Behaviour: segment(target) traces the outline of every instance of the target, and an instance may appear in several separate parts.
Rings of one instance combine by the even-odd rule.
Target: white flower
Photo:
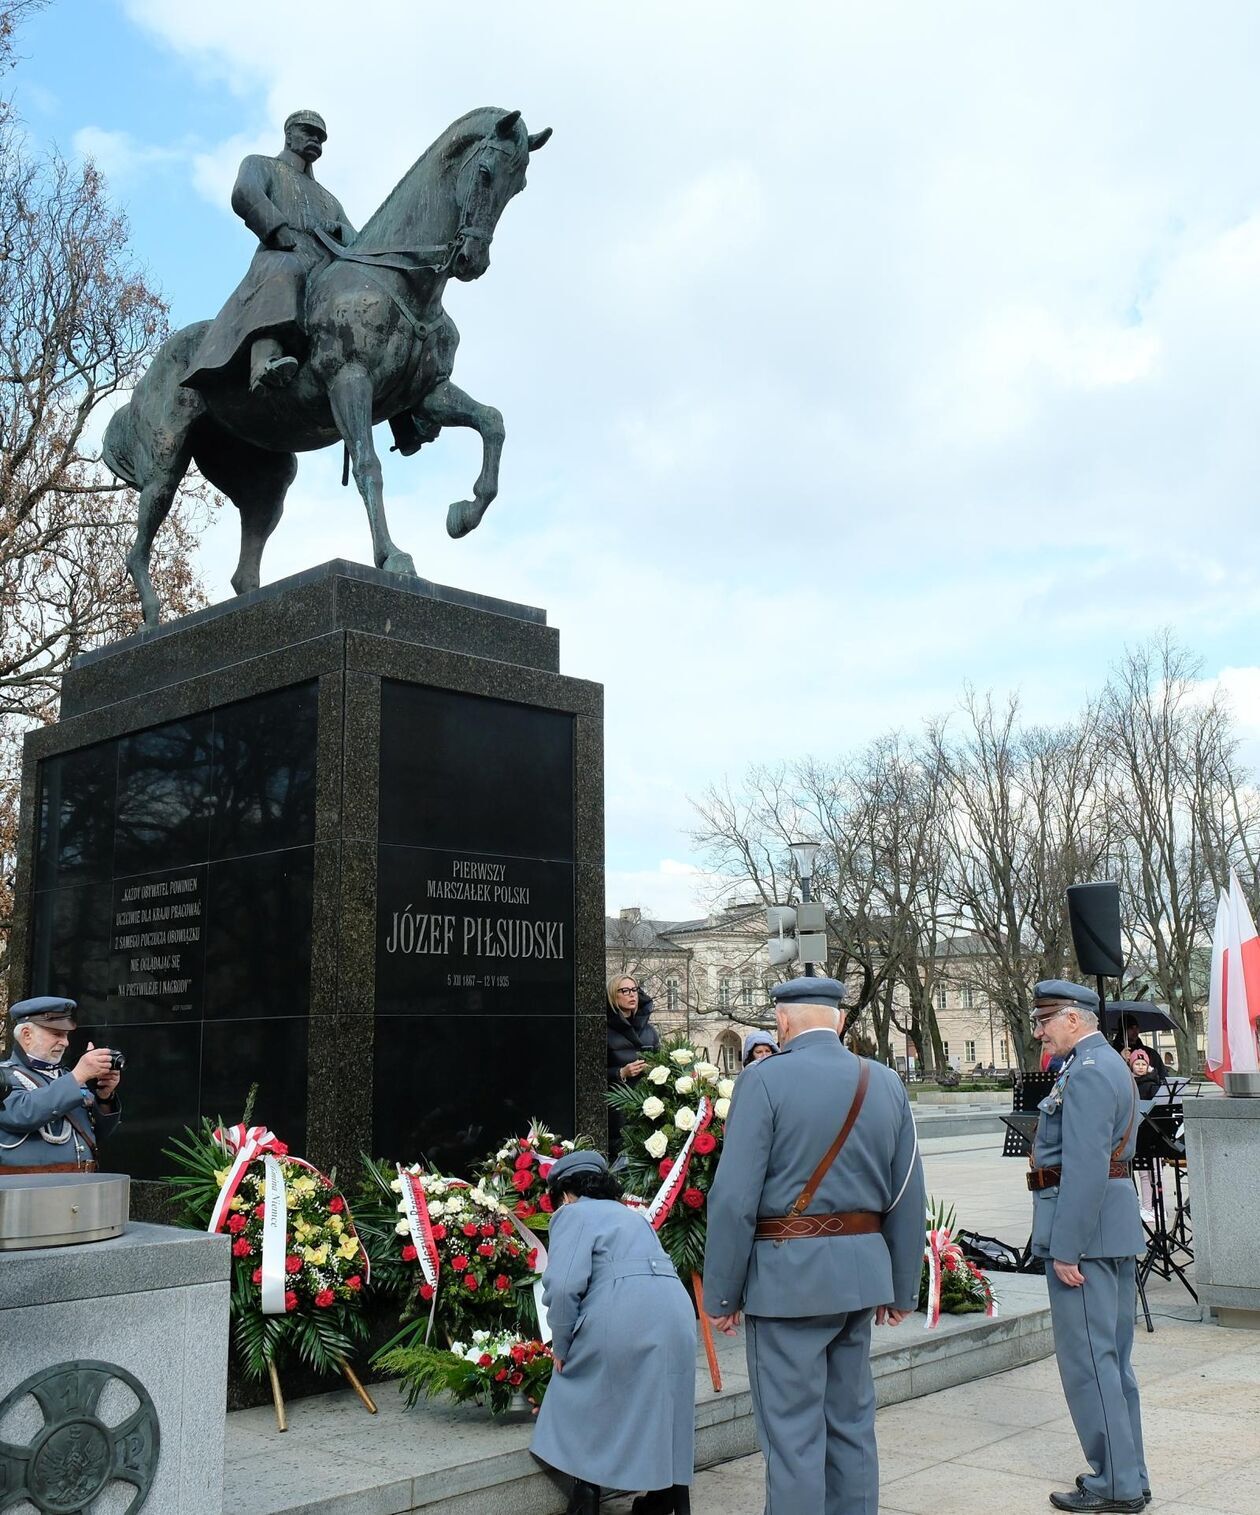
[[[482,1328],[472,1333],[472,1339],[474,1343],[483,1343],[490,1340],[490,1333]]]
[[[407,1214],[407,1206],[405,1200],[401,1200],[396,1204],[396,1210],[402,1214]]]
[[[685,1047],[681,1047],[669,1052],[671,1060],[681,1066],[695,1062],[696,1055],[693,1049]]]
[[[665,1113],[665,1106],[662,1100],[655,1096],[651,1096],[644,1101],[642,1108],[643,1115],[652,1120],[656,1120]]]
[[[575,1149],[573,1140],[564,1139],[560,1144],[565,1152],[571,1152]]]
[[[659,1065],[649,1070],[647,1074],[648,1081],[655,1085],[661,1085],[665,1083],[669,1077],[669,1069],[663,1065]]]
[[[697,1076],[711,1080],[717,1079],[720,1071],[715,1064],[707,1062],[697,1062],[694,1066],[693,1071]]]
[[[427,1205],[428,1213],[431,1218],[439,1217],[445,1211],[445,1205],[443,1201],[439,1200],[433,1200]]]
[[[674,1086],[675,1091],[680,1094],[685,1095],[690,1093],[694,1086],[694,1079],[689,1076],[682,1076],[675,1081]]]
[[[730,1099],[727,1097],[722,1097],[715,1102],[714,1111],[716,1117],[720,1120],[725,1120],[730,1110]]]
[[[717,1087],[719,1094],[723,1100],[728,1101],[733,1094],[734,1088],[734,1080],[729,1078],[723,1078],[718,1082]]]
[[[395,1230],[396,1234],[402,1236],[411,1234],[411,1224],[408,1219],[404,1218],[396,1223]]]
[[[513,1156],[512,1150],[509,1148],[501,1148],[496,1155],[498,1160],[503,1161]]]
[[[490,1196],[479,1186],[474,1188],[470,1192],[470,1197],[476,1203],[484,1207],[491,1208],[497,1208],[497,1202]]]
[[[467,1349],[462,1342],[456,1341],[451,1343],[450,1351],[456,1355],[463,1355]]]
[[[390,1185],[391,1190],[397,1193],[401,1193],[403,1186],[400,1178],[395,1178]]]
[[[656,1131],[644,1141],[644,1147],[651,1157],[658,1160],[665,1155],[668,1144],[667,1139],[663,1132]]]
[[[692,1130],[696,1123],[696,1112],[688,1107],[682,1107],[675,1114],[673,1120],[674,1125],[681,1131],[688,1132]]]

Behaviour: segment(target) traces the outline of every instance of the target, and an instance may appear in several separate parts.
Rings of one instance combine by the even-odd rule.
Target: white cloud
[[[102,173],[118,187],[163,164],[176,163],[187,156],[178,148],[141,143],[128,132],[105,129],[89,124],[75,131],[72,141],[74,151],[85,158],[91,158]]]

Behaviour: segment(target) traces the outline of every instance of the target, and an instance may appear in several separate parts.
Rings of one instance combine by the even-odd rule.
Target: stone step
[[[528,1452],[531,1425],[497,1423],[475,1407],[430,1400],[409,1411],[392,1383],[372,1387],[381,1413],[370,1417],[350,1392],[316,1396],[290,1404],[288,1433],[277,1434],[271,1409],[239,1410],[228,1415],[223,1510],[243,1515],[556,1515],[568,1501],[564,1481],[545,1470]],[[997,1316],[945,1316],[935,1331],[927,1332],[921,1315],[894,1329],[875,1328],[872,1357],[880,1406],[891,1405],[997,1373],[1051,1355],[1052,1343],[1044,1278],[997,1274],[992,1279],[1000,1308]],[[701,1354],[697,1371],[696,1466],[711,1467],[757,1450],[742,1337],[737,1341],[718,1339],[723,1392],[713,1392]]]

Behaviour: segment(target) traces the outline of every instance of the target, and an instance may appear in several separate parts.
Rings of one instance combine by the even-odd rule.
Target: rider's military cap
[[[608,1172],[608,1162],[599,1152],[591,1150],[577,1150],[564,1156],[554,1163],[547,1173],[547,1183],[550,1185],[571,1175],[584,1172],[603,1173]]]
[[[802,1004],[817,1005],[839,1010],[845,996],[845,986],[833,978],[818,976],[802,976],[775,985],[770,992],[771,998],[776,1005],[788,1006]]]
[[[77,1028],[77,1004],[73,1000],[51,996],[39,996],[14,1003],[9,1010],[9,1016],[14,1026],[27,1023],[39,1025],[49,1029],[70,1031]]]
[[[1034,990],[1034,1003],[1049,1002],[1065,1002],[1081,1010],[1097,1013],[1099,1008],[1099,997],[1095,991],[1087,987],[1063,980],[1047,980],[1036,983]]]
[[[328,134],[326,125],[321,115],[312,110],[298,110],[291,113],[284,122],[284,129],[286,133],[291,126],[300,124],[309,126],[317,130],[323,139],[327,139]]]

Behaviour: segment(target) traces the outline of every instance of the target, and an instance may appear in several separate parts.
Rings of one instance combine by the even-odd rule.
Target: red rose
[[[514,1208],[514,1212],[518,1218],[525,1219],[536,1213],[536,1207],[523,1200],[519,1200]]]
[[[540,1179],[545,1181],[554,1165],[554,1163],[546,1160],[539,1162],[538,1174]]]
[[[461,1253],[455,1256],[451,1259],[451,1265],[456,1271],[463,1272],[469,1267],[470,1259],[466,1254]]]
[[[346,1287],[357,1292],[361,1287],[362,1280],[361,1276],[356,1274],[351,1276],[346,1279]]]
[[[525,1361],[526,1354],[524,1346],[517,1344],[510,1348],[510,1355],[514,1363],[520,1364]]]
[[[703,1131],[696,1136],[693,1146],[694,1151],[700,1155],[706,1155],[714,1151],[717,1144],[716,1139],[709,1131]]]
[[[538,1256],[538,1248],[532,1248],[527,1255],[527,1265],[531,1270],[535,1269]]]
[[[286,1144],[278,1141],[274,1141],[269,1150],[273,1156],[280,1157],[286,1156],[289,1150]]]
[[[511,1257],[519,1257],[521,1249],[516,1243],[508,1243],[506,1250]]]
[[[262,1280],[262,1269],[260,1267],[255,1269],[252,1278],[253,1284],[260,1285]]]
[[[507,1236],[512,1235],[514,1228],[510,1221],[505,1220],[500,1223],[499,1230],[501,1235]]]
[[[314,1296],[314,1303],[317,1308],[327,1308],[335,1302],[335,1297],[332,1291],[327,1289],[323,1289]]]
[[[493,1257],[495,1250],[494,1244],[487,1242],[478,1246],[477,1251],[478,1255],[482,1257]]]
[[[302,1265],[302,1261],[300,1257],[293,1255],[287,1255],[285,1262],[285,1269],[288,1274],[295,1274],[301,1271]]]
[[[471,1238],[478,1236],[478,1228],[476,1224],[469,1222],[463,1225],[461,1229],[464,1236]]]
[[[475,1275],[471,1273],[467,1273],[463,1280],[464,1286],[471,1291],[477,1289],[477,1279]]]
[[[516,1170],[521,1171],[529,1169],[533,1164],[535,1160],[535,1154],[531,1151],[522,1152],[515,1160],[514,1165]]]
[[[494,1281],[494,1286],[497,1291],[506,1291],[510,1286],[510,1280],[505,1274],[499,1274]]]
[[[509,1374],[508,1382],[510,1386],[517,1387],[523,1382],[523,1374],[518,1371]]]
[[[341,1195],[335,1194],[328,1202],[328,1209],[330,1213],[339,1214],[345,1212],[345,1201]]]
[[[408,1262],[413,1262],[417,1260],[418,1253],[416,1247],[412,1244],[406,1244],[401,1250],[401,1256],[403,1261]]]
[[[512,1185],[518,1193],[523,1194],[531,1188],[533,1181],[532,1173],[526,1171],[517,1171],[513,1176]]]
[[[240,1237],[233,1243],[231,1251],[234,1257],[241,1258],[246,1257],[250,1255],[251,1250],[249,1242],[246,1238]]]
[[[501,1382],[508,1377],[508,1370],[505,1368],[498,1370],[494,1376],[496,1382]]]
[[[445,1238],[448,1233],[444,1224],[439,1223],[432,1226],[431,1231],[434,1239],[439,1241]]]
[[[493,1224],[488,1223],[480,1225],[480,1235],[484,1237],[493,1237],[495,1233],[495,1228]]]
[[[297,1309],[298,1305],[298,1298],[296,1292],[289,1290],[285,1292],[284,1300],[285,1310],[289,1312]]]
[[[700,1208],[704,1205],[705,1197],[702,1191],[697,1188],[689,1187],[683,1191],[682,1198],[684,1204],[694,1209]]]
[[[485,1368],[491,1365],[493,1361],[493,1357],[487,1353],[483,1353],[478,1359],[478,1366]]]
[[[530,1150],[531,1144],[528,1139],[519,1139],[517,1145],[522,1152],[526,1152]]]
[[[539,1201],[539,1208],[546,1213],[552,1213],[554,1210],[554,1204],[548,1195],[542,1195]]]
[[[231,1234],[236,1235],[245,1229],[247,1222],[246,1218],[239,1213],[234,1213],[229,1216],[227,1223],[227,1229]]]
[[[420,1286],[419,1293],[420,1297],[426,1301],[432,1299],[435,1291],[431,1285],[425,1283]]]
[[[658,1169],[659,1176],[663,1179],[667,1178],[673,1166],[673,1159],[665,1158],[660,1163]]]
[[[551,1146],[551,1153],[554,1158],[558,1158],[564,1155],[564,1148],[560,1145],[556,1144]]]
[[[265,1204],[259,1203],[255,1208],[253,1213],[256,1218],[261,1219],[265,1218]]]

